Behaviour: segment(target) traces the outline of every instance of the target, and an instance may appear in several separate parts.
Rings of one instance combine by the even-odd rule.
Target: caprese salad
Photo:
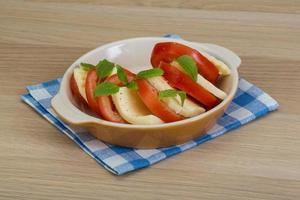
[[[86,63],[80,63],[79,67],[75,68],[70,80],[70,85],[72,93],[77,101],[91,110],[100,118],[108,121],[121,123],[140,124],[158,124],[178,121],[198,115],[216,106],[227,96],[225,92],[218,88],[216,84],[221,81],[222,77],[230,74],[230,70],[226,64],[212,56],[204,52],[200,52],[194,49],[179,43],[171,42],[162,42],[155,45],[152,52],[151,59],[152,68],[136,73],[131,72],[124,67],[105,59],[99,61],[97,65]]]

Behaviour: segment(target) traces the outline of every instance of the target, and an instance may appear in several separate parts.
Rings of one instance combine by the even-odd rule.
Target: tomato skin
[[[149,110],[155,115],[161,119],[166,122],[171,122],[178,121],[183,119],[185,118],[177,114],[161,101],[158,96],[156,89],[146,80],[142,79],[137,79],[139,80],[136,80],[138,87],[138,94],[141,99]]]
[[[151,63],[154,67],[158,67],[161,61],[168,63],[170,63],[177,58],[183,55],[188,55],[192,57],[195,61],[197,65],[198,69],[198,72],[205,78],[209,81],[214,84],[217,82],[219,75],[218,69],[217,69],[213,63],[212,63],[198,51],[182,44],[181,44],[174,42],[164,42],[160,43],[157,43],[153,49],[152,52],[151,59]]]
[[[79,91],[76,81],[74,77],[74,75],[73,73],[70,79],[70,85],[71,91],[77,102],[80,103],[87,104],[86,100],[83,98]]]
[[[99,107],[95,97],[94,96],[93,92],[99,80],[95,69],[91,70],[89,70],[87,76],[85,85],[86,95],[88,103],[88,105],[97,115],[101,117],[102,115],[99,109]]]
[[[213,95],[208,91],[192,79],[191,77],[169,64],[164,62],[161,62],[159,66],[160,68],[164,70],[164,76],[171,86],[179,89],[184,91],[202,104],[207,108],[209,109],[213,107],[219,103],[219,100]]]

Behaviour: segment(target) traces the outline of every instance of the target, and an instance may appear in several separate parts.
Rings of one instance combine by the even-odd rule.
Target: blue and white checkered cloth
[[[94,137],[85,130],[74,130],[62,121],[55,113],[51,107],[50,101],[58,91],[60,83],[60,78],[43,83],[26,87],[29,93],[21,96],[22,100],[28,104],[51,123],[74,141],[81,148],[100,164],[113,173],[117,175],[121,175],[128,172],[147,167],[162,160],[185,151],[214,138],[241,126],[270,112],[278,108],[278,104],[274,99],[257,87],[243,79],[240,79],[238,89],[234,99],[222,117],[220,118],[215,126],[203,136],[181,145],[178,145],[166,148],[152,149],[137,149],[121,147],[104,143]],[[170,37],[180,39],[180,36],[172,34],[170,35],[165,35],[165,37]]]
[[[29,92],[30,93],[22,95],[22,99],[55,126],[65,134],[67,135],[86,152],[99,163],[111,172],[118,175],[121,175],[128,172],[147,167],[162,160],[192,148],[207,141],[215,138],[233,129],[237,128],[278,108],[278,103],[267,94],[257,87],[243,79],[240,78],[238,90],[233,101],[222,117],[220,118],[215,126],[203,136],[184,144],[166,148],[154,149],[137,149],[121,147],[104,143],[97,139],[87,132],[83,130],[74,130],[72,129],[60,119],[57,116],[52,109],[50,103],[51,99],[58,91],[60,83],[60,79],[58,79],[35,85],[26,87]]]

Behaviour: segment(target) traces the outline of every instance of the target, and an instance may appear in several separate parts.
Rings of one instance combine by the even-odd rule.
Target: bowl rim
[[[232,101],[238,87],[239,73],[238,75],[237,67],[230,66],[231,70],[231,75],[233,78],[232,88],[226,98],[219,104],[213,108],[205,112],[190,118],[188,118],[178,121],[160,124],[147,125],[133,124],[124,124],[120,123],[112,122],[99,118],[93,116],[86,113],[82,111],[73,104],[66,93],[67,89],[69,86],[69,79],[74,68],[83,60],[94,54],[94,52],[114,46],[122,43],[138,41],[143,40],[153,40],[166,41],[177,42],[182,43],[186,45],[190,45],[201,46],[205,47],[205,43],[192,42],[181,39],[175,38],[151,37],[136,37],[117,41],[105,44],[95,48],[95,49],[89,51],[81,56],[77,59],[68,67],[63,76],[61,82],[58,93],[55,95],[61,95],[62,99],[64,103],[68,103],[70,108],[74,109],[79,113],[88,119],[84,121],[80,122],[73,122],[65,117],[56,110],[52,103],[52,107],[55,112],[65,121],[73,125],[85,126],[94,125],[102,125],[112,127],[122,128],[137,129],[154,129],[172,127],[176,126],[187,125],[191,123],[202,119],[214,112],[218,110],[223,108],[228,102],[228,101]],[[213,52],[213,48],[209,50]],[[223,57],[220,54],[219,57]]]

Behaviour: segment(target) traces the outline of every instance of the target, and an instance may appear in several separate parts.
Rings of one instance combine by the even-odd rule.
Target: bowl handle
[[[59,92],[52,98],[51,103],[52,107],[58,116],[63,119],[63,121],[73,125],[85,125],[99,122],[97,119],[81,112],[67,100],[65,96],[64,96]]]
[[[220,58],[223,60],[232,67],[237,69],[241,64],[241,59],[237,54],[230,50],[221,46],[213,44],[207,43],[203,43],[203,47],[204,46],[208,48],[205,50],[209,51],[207,52],[213,55],[214,53],[212,52],[215,52],[218,56],[222,56]],[[212,50],[210,53],[210,49]]]

